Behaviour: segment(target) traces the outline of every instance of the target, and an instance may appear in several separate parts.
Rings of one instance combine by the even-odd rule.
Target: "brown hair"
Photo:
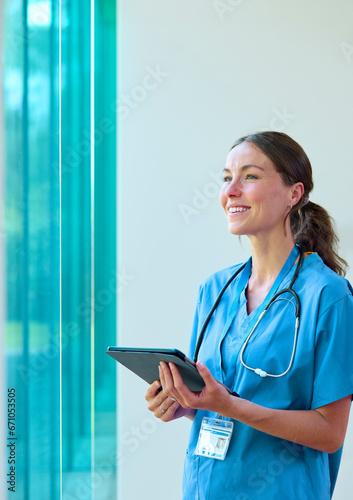
[[[291,230],[295,243],[299,244],[305,252],[317,252],[327,266],[340,275],[345,276],[348,266],[347,262],[337,254],[337,249],[339,240],[336,234],[333,220],[325,209],[319,205],[309,201],[309,194],[313,188],[312,169],[309,159],[301,146],[289,136],[280,132],[266,131],[245,136],[239,139],[232,145],[231,149],[244,142],[250,143],[259,149],[270,159],[286,185],[290,186],[298,182],[302,182],[304,186],[304,192],[302,197],[289,213]]]

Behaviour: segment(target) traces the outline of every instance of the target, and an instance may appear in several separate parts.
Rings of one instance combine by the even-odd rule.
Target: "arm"
[[[161,363],[162,368],[161,379],[165,394],[171,397],[175,397],[184,408],[197,408],[216,412],[226,417],[232,418],[268,434],[328,453],[332,453],[339,449],[343,443],[347,427],[351,400],[351,396],[342,399],[314,410],[277,410],[264,407],[243,399],[231,396],[213,377],[207,368],[202,362],[198,362],[197,367],[206,384],[201,393],[193,393],[185,386],[176,366],[172,364]]]

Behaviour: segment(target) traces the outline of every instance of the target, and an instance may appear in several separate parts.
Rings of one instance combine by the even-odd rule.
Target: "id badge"
[[[227,453],[233,430],[233,422],[228,420],[224,420],[221,418],[212,418],[204,417],[202,422],[195,454],[201,456],[220,460],[224,460]]]

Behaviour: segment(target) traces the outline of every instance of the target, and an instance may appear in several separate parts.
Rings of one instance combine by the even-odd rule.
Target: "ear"
[[[291,188],[291,199],[290,204],[294,206],[300,201],[304,193],[304,187],[303,183],[299,182],[297,183],[292,185]]]

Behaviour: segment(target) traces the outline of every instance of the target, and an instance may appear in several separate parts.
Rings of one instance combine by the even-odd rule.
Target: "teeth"
[[[233,213],[238,212],[243,212],[248,210],[248,208],[242,207],[230,207],[229,210],[229,212]]]

